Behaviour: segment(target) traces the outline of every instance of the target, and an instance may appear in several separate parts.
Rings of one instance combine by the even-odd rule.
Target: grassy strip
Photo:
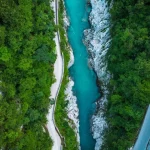
[[[78,148],[78,144],[75,132],[74,131],[69,125],[69,120],[67,114],[66,109],[65,109],[67,105],[67,101],[65,101],[65,92],[66,86],[68,82],[68,70],[67,66],[70,59],[69,49],[68,42],[65,35],[66,34],[64,28],[63,16],[64,8],[63,2],[64,1],[60,0],[59,5],[59,29],[61,42],[60,43],[61,51],[63,52],[64,56],[64,75],[61,87],[59,92],[56,109],[55,112],[55,118],[56,124],[59,129],[61,134],[65,139],[65,144],[66,144],[63,149],[66,150],[77,150]]]

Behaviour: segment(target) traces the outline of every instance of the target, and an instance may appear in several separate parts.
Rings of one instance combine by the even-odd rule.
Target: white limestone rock
[[[73,95],[72,87],[74,86],[74,83],[70,77],[69,80],[67,87],[65,91],[66,97],[67,102],[68,100],[68,104],[66,110],[67,108],[67,112],[69,119],[71,119],[73,121],[73,125],[72,122],[70,125],[74,130],[76,134],[78,142],[80,141],[79,134],[79,118],[78,120],[79,110],[77,104],[77,100],[76,96]]]
[[[109,10],[109,9],[105,0],[91,0],[92,9],[89,19],[92,27],[91,28],[84,31],[85,39],[85,45],[86,45],[91,56],[91,58],[90,58],[94,68],[97,73],[99,79],[102,81],[102,80],[106,82],[109,78],[109,74],[106,69],[107,68],[107,64],[105,62],[105,56],[109,47],[110,43],[109,24],[109,20],[110,16],[108,12]]]
[[[70,54],[70,60],[68,64],[68,70],[74,63],[74,57],[73,52],[70,46],[70,52],[69,50]]]
[[[98,101],[97,108],[97,112],[92,118],[92,126],[93,138],[97,140],[96,141],[95,150],[100,150],[103,142],[103,132],[106,127],[107,129],[107,126],[104,114],[104,104],[107,103],[107,97],[108,93],[107,88],[106,88],[110,78],[110,74],[107,70],[107,65],[105,59],[106,54],[108,50],[110,43],[109,25],[110,25],[109,21],[110,17],[108,4],[107,4],[106,0],[91,0],[92,11],[91,12],[89,18],[89,20],[91,24],[91,29],[84,30],[85,40],[84,42],[87,47],[88,51],[90,55],[89,61],[97,74],[98,78],[102,83],[101,88],[103,92],[103,97]]]
[[[70,21],[67,15],[66,10],[66,9],[64,9],[63,15],[63,20],[65,29],[67,29],[70,25]],[[63,2],[64,8],[65,8],[65,7],[64,0]]]
[[[64,19],[63,17],[65,29],[66,28],[70,26],[70,22],[65,12],[64,15]]]
[[[74,84],[73,80],[69,77],[69,81],[65,90],[65,94],[66,96],[65,100],[69,102],[68,103],[67,108],[66,107],[68,117],[72,122],[71,124],[69,121],[69,124],[74,130],[76,134],[77,138],[77,142],[80,143],[79,128],[79,117],[78,119],[79,114],[79,110],[77,104],[77,100],[76,96],[73,95],[72,86],[73,88]],[[72,49],[68,42],[68,46],[70,50],[69,53],[70,51],[70,59],[68,63],[68,70],[74,63],[74,57]],[[64,20],[65,31],[67,30],[68,26],[70,26],[70,23],[66,13],[66,11],[64,11],[64,15],[62,16],[64,16],[63,20]],[[67,33],[68,32],[64,32],[67,34],[65,34],[68,41]],[[79,148],[80,150],[80,145]],[[65,5],[64,6],[65,8]]]

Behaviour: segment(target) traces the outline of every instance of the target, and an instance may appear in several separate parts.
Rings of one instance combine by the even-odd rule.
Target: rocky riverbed
[[[74,84],[73,80],[69,77],[69,81],[65,90],[66,99],[65,99],[68,103],[67,107],[66,108],[68,116],[68,117],[71,121],[69,122],[71,127],[73,128],[76,134],[78,143],[80,143],[79,128],[79,117],[78,119],[79,114],[79,110],[77,104],[77,100],[76,96],[74,96],[72,89],[72,88],[74,85]],[[68,70],[74,63],[74,57],[72,49],[68,41],[69,49],[70,49],[69,53],[70,51],[70,60],[68,64]],[[70,26],[70,22],[67,16],[66,11],[64,11],[64,26],[66,31],[69,26]],[[67,32],[66,34],[66,39],[67,37]]]
[[[89,61],[90,64],[94,69],[97,74],[98,78],[101,82],[102,96],[99,100],[97,104],[97,109],[95,114],[93,115],[92,120],[92,126],[93,138],[97,140],[96,141],[95,150],[99,150],[101,147],[103,140],[103,132],[104,130],[107,126],[105,119],[104,112],[104,105],[107,101],[107,97],[108,93],[107,88],[106,88],[110,78],[110,74],[107,70],[107,64],[105,60],[105,57],[109,47],[110,43],[110,39],[109,28],[110,24],[109,20],[110,20],[109,8],[107,3],[106,0],[91,0],[92,11],[91,12],[89,18],[89,20],[91,24],[91,29],[88,29],[84,31],[85,41],[84,41],[87,48],[90,56]]]
[[[76,96],[73,95],[72,88],[74,85],[74,83],[70,77],[69,80],[67,87],[65,91],[66,97],[67,102],[68,100],[68,104],[66,110],[67,108],[68,118],[71,120],[70,125],[74,130],[76,134],[77,138],[77,141],[80,142],[79,133],[79,118],[78,120],[79,110],[77,104],[77,100]]]

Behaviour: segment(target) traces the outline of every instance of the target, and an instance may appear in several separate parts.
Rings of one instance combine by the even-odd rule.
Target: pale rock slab
[[[96,141],[95,150],[100,150],[103,142],[103,132],[107,127],[106,120],[104,114],[104,104],[107,103],[107,98],[108,92],[106,87],[110,79],[110,75],[108,71],[107,70],[107,64],[105,60],[105,57],[111,42],[109,30],[110,22],[109,24],[110,17],[108,4],[107,4],[106,0],[91,0],[92,11],[91,12],[89,18],[89,20],[91,24],[91,29],[84,30],[85,40],[84,42],[87,47],[88,51],[90,55],[89,62],[90,64],[94,69],[97,74],[99,80],[102,82],[101,86],[102,92],[103,90],[103,95],[97,103],[97,109],[96,113],[92,116],[92,126],[93,138],[97,140]]]

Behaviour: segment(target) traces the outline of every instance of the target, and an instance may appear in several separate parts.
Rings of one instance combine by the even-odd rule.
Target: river
[[[65,5],[68,17],[69,17],[70,22],[70,26],[67,31],[68,35],[69,42],[73,50],[74,55],[75,59],[74,65],[71,67],[69,71],[72,78],[75,84],[74,85],[73,90],[74,94],[77,98],[77,102],[79,109],[79,122],[80,128],[79,126],[80,142],[81,150],[94,150],[95,142],[95,141],[92,136],[92,134],[90,128],[90,121],[91,117],[94,112],[96,107],[95,104],[96,101],[99,97],[99,90],[96,84],[96,76],[94,72],[88,65],[88,54],[86,48],[82,42],[83,38],[83,33],[84,29],[90,28],[90,25],[88,21],[89,9],[88,5],[86,0],[65,0]]]

